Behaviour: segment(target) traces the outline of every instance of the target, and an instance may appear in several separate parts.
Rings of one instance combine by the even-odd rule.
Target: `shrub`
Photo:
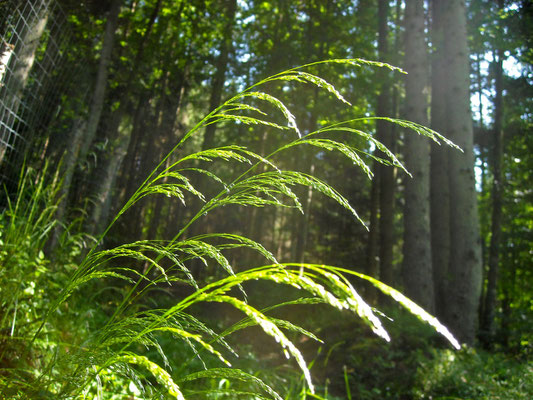
[[[459,352],[454,352],[447,350],[433,350],[431,358],[423,362],[417,373],[416,383],[413,392],[415,399],[468,399],[491,400],[508,400],[531,399],[533,395],[533,369],[529,363],[512,358],[500,353],[489,353],[481,350],[470,348],[464,348]]]

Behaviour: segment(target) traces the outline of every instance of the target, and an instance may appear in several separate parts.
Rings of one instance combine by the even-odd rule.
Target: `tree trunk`
[[[380,249],[384,246],[390,246],[391,240],[386,243],[379,241],[382,237],[380,233],[380,227],[383,228],[382,220],[380,217],[380,206],[388,207],[392,207],[392,204],[385,206],[385,203],[381,203],[382,198],[381,194],[383,189],[381,182],[381,175],[385,173],[385,179],[390,183],[390,174],[393,174],[393,169],[384,168],[380,163],[374,161],[374,175],[371,188],[371,202],[369,228],[367,247],[367,260],[366,273],[371,276],[376,278],[380,278],[380,263],[386,279],[390,279],[392,265],[383,266],[383,259],[380,260]],[[380,0],[378,4],[378,59],[384,62],[388,57],[388,25],[389,1],[385,0]],[[386,82],[387,74],[385,70],[380,69],[378,72],[378,81],[382,82],[377,102],[377,112],[378,116],[385,116],[390,115],[390,90],[388,82]],[[383,121],[378,120],[376,124],[376,132],[377,138],[383,142],[388,141],[391,134],[390,126]],[[371,302],[377,301],[377,292],[372,287],[367,294],[367,298]]]
[[[450,283],[446,297],[447,305],[447,321],[451,329],[461,341],[470,344],[474,342],[477,327],[479,298],[481,287],[481,252],[477,200],[477,193],[475,187],[473,142],[473,129],[470,105],[470,76],[467,41],[466,22],[466,8],[464,0],[450,0],[445,2],[446,66],[449,74],[447,97],[447,136],[463,149],[464,153],[457,151],[449,152],[450,227],[451,234],[449,268]]]
[[[370,213],[369,224],[369,228],[366,253],[367,260],[365,273],[375,278],[379,278],[379,233],[378,229],[379,195],[379,168],[377,168],[377,163],[375,163],[374,176],[371,185]],[[366,299],[370,304],[374,304],[377,299],[377,292],[373,287],[367,291]]]
[[[235,21],[235,16],[237,5],[236,0],[225,0],[225,4],[226,8],[225,13],[226,23],[224,27],[223,36],[219,50],[219,55],[216,62],[216,72],[213,79],[212,88],[209,105],[209,112],[220,105],[225,81],[229,58],[230,51],[232,47],[233,28]],[[216,129],[216,124],[211,124],[206,127],[202,149],[207,149],[213,147],[215,141],[214,137]]]
[[[87,119],[80,119],[75,121],[71,132],[70,147],[66,150],[62,166],[63,182],[60,194],[61,197],[56,214],[56,218],[60,221],[64,221],[66,210],[68,206],[69,193],[76,165],[84,161],[90,146],[95,136],[102,111],[104,102],[107,83],[108,69],[114,42],[115,34],[118,24],[118,17],[122,0],[113,0],[107,19],[100,57],[95,86]],[[54,233],[52,240],[49,246],[51,249],[55,248],[60,231],[59,227]]]
[[[13,147],[16,136],[12,131],[19,124],[17,115],[21,103],[24,89],[28,81],[30,71],[34,63],[38,47],[49,17],[48,1],[40,1],[36,5],[36,15],[25,15],[21,17],[20,23],[17,27],[17,34],[13,38],[19,38],[15,44],[2,43],[1,50],[0,83],[3,75],[7,76],[4,84],[0,86],[0,97],[3,101],[0,110],[0,165],[3,160],[8,149]]]
[[[484,302],[481,330],[487,345],[493,341],[494,333],[494,319],[497,297],[497,287],[502,218],[503,190],[502,160],[503,154],[503,58],[504,54],[501,48],[497,48],[494,60],[495,85],[494,118],[492,152],[492,172],[493,176],[492,197],[491,236],[489,251],[488,264],[487,290]],[[503,11],[503,1],[499,0],[499,9]]]
[[[429,171],[430,167],[429,144],[425,138],[410,132],[405,133],[405,163],[408,170],[413,176],[405,181],[404,234],[403,261],[403,279],[406,295],[430,312],[434,312],[434,302],[433,277],[431,259],[429,205]],[[408,73],[406,80],[406,119],[427,126],[427,47],[425,37],[425,17],[423,0],[406,0],[405,68]]]
[[[106,224],[109,210],[108,206],[111,202],[114,187],[122,162],[126,155],[131,141],[132,133],[144,122],[140,112],[145,102],[143,96],[137,93],[132,94],[134,86],[133,85],[139,73],[145,48],[151,35],[162,5],[162,0],[158,0],[149,16],[147,26],[139,43],[133,64],[134,68],[129,71],[123,91],[124,95],[119,107],[115,112],[114,118],[118,121],[117,128],[114,134],[113,148],[106,161],[106,167],[103,174],[104,178],[96,190],[95,197],[97,200],[92,211],[92,215],[99,218],[98,225],[102,226]],[[128,226],[127,235],[132,240],[138,240],[141,232],[145,209],[141,208]],[[122,127],[125,118],[133,114],[133,122],[131,127]],[[105,187],[110,181],[112,185],[111,190],[104,192]],[[137,105],[133,105],[132,97],[138,97]],[[102,212],[97,209],[103,207]]]
[[[131,127],[119,127],[117,131],[117,136],[111,145],[108,151],[107,163],[102,175],[99,178],[99,184],[93,196],[94,204],[86,229],[91,234],[99,234],[104,230],[110,211],[112,195],[115,185],[117,175],[123,160],[127,152],[128,145],[131,138]]]
[[[225,22],[222,34],[223,34],[219,49],[219,55],[215,61],[216,71],[212,83],[209,104],[209,112],[219,106],[222,98],[232,43],[233,29],[235,22],[235,15],[237,7],[237,0],[224,0],[224,7],[225,5],[224,16]],[[202,219],[202,224],[197,223],[192,226],[190,230],[192,235],[199,233],[199,228],[206,233],[211,232],[214,228],[214,220],[213,215],[209,214]],[[200,149],[205,150],[215,146],[215,140],[216,124],[211,124],[206,127],[202,144]],[[204,178],[198,186],[198,190],[205,195],[209,196],[209,188],[210,182]],[[199,210],[202,205],[200,199],[194,199],[192,206],[192,210]]]
[[[394,284],[393,259],[394,233],[394,197],[395,187],[394,168],[380,164],[377,165],[379,177],[379,203],[380,207],[379,232],[379,241],[380,279],[385,283],[390,284]],[[388,55],[388,44],[387,40],[388,32],[388,26],[389,2],[386,0],[380,0],[378,11],[379,34],[378,41],[378,51],[380,60],[387,61]],[[383,82],[378,100],[377,109],[377,115],[386,117],[391,116],[391,99],[390,83],[387,78],[388,74],[385,69],[380,69],[379,73],[380,75],[379,80]],[[390,124],[384,121],[377,121],[376,126],[376,136],[387,148],[392,149],[393,145],[392,133]]]
[[[297,217],[297,224],[299,227],[297,234],[296,241],[296,255],[294,260],[299,263],[303,263],[305,260],[305,252],[308,240],[309,232],[309,224],[313,190],[311,186],[307,187],[304,195],[302,199],[302,205],[304,214]],[[315,165],[313,161],[311,161],[311,165],[309,167],[309,174],[314,176],[315,169]]]
[[[148,147],[149,158],[158,163],[164,156],[172,146],[172,141],[176,133],[175,127],[182,98],[185,76],[184,72],[181,77],[177,96],[175,95],[170,98],[164,97],[160,99],[157,128],[156,130],[159,140],[151,140]],[[155,239],[161,223],[164,196],[160,195],[153,202],[153,212],[148,233],[148,239]],[[167,159],[167,166],[170,165]]]
[[[95,87],[91,103],[85,131],[79,155],[79,161],[83,162],[95,137],[102,112],[105,98],[105,93],[107,85],[108,70],[115,37],[115,32],[118,25],[118,18],[122,0],[113,0],[107,19],[101,54],[99,64]]]
[[[512,303],[517,297],[517,290],[516,286],[517,282],[517,271],[519,267],[517,262],[520,258],[519,251],[516,247],[511,247],[505,255],[503,262],[507,267],[505,269],[505,279],[501,281],[506,283],[502,287],[502,299],[501,303],[502,311],[502,316],[499,329],[500,342],[505,348],[509,347],[512,334],[512,324],[513,314]]]
[[[431,171],[430,186],[431,246],[435,296],[436,302],[436,315],[445,321],[445,312],[447,303],[448,283],[448,272],[450,248],[450,208],[448,170],[448,148],[431,143]],[[431,32],[434,51],[432,58],[432,68],[431,127],[436,131],[446,135],[447,125],[446,90],[448,79],[445,54],[444,17],[444,10],[445,0],[432,0],[432,21]]]
[[[10,62],[10,60],[13,55],[15,46],[2,40],[0,43],[0,87],[1,89],[4,85],[3,81],[6,74],[7,68]]]

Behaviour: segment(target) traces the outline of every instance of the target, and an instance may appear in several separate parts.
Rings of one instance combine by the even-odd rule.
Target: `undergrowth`
[[[227,398],[282,399],[281,394],[268,381],[237,367],[239,352],[244,349],[230,340],[245,329],[260,329],[275,345],[275,351],[291,361],[291,371],[298,367],[301,384],[283,389],[300,397],[323,398],[315,390],[308,363],[293,338],[305,337],[313,341],[321,341],[313,333],[289,321],[271,316],[272,309],[296,305],[321,303],[359,317],[374,334],[389,342],[390,338],[381,320],[381,315],[364,301],[352,283],[352,279],[367,281],[439,332],[458,349],[460,345],[437,320],[397,291],[372,278],[349,269],[309,263],[281,263],[261,244],[243,236],[228,232],[186,235],[211,212],[224,206],[287,207],[304,211],[294,187],[309,187],[336,202],[351,213],[355,220],[362,220],[343,195],[315,176],[295,170],[284,170],[276,162],[278,155],[306,146],[320,152],[336,152],[360,167],[371,179],[372,173],[366,162],[369,158],[406,170],[396,156],[370,134],[360,130],[357,125],[364,121],[382,119],[451,146],[456,146],[435,132],[412,122],[381,117],[361,118],[335,123],[302,135],[294,116],[281,100],[260,90],[267,84],[309,84],[329,93],[343,103],[350,104],[335,87],[310,71],[318,64],[333,63],[358,68],[364,67],[395,68],[385,64],[355,59],[319,62],[288,70],[267,78],[236,95],[208,114],[184,136],[138,188],[78,263],[73,262],[89,239],[66,228],[60,248],[61,257],[55,256],[53,264],[44,256],[43,249],[53,227],[59,180],[49,181],[45,173],[28,172],[22,179],[18,195],[2,214],[1,289],[1,323],[0,394],[2,398],[106,399],[125,398]],[[144,197],[163,194],[188,206],[201,205],[190,220],[184,222],[176,236],[163,240],[141,240],[106,248],[100,245],[118,219]],[[221,122],[263,126],[284,134],[285,143],[270,154],[258,154],[238,144],[212,148],[188,154],[181,154],[185,142],[211,124]],[[298,289],[300,297],[263,309],[254,306],[246,294],[257,280]],[[195,310],[200,304],[221,305],[242,317],[223,325],[206,323]],[[247,269],[245,265],[233,265],[226,253],[237,248],[256,253],[264,259],[264,266]],[[357,136],[371,143],[385,154],[383,160],[338,139],[340,134]],[[196,279],[190,265],[198,263],[224,271],[222,278],[204,282]],[[245,166],[229,180],[222,178],[206,166],[222,162]],[[210,198],[193,185],[191,176],[202,175],[220,189]],[[270,120],[261,104],[275,108],[286,119],[283,125]],[[160,296],[167,294],[166,307],[149,305],[155,291]],[[174,287],[188,287],[188,291],[174,291]]]
[[[452,399],[506,400],[524,400],[533,398],[533,366],[528,361],[500,353],[490,353],[479,349],[465,348],[458,352],[452,352],[448,350],[431,350],[430,357],[422,361],[417,373],[413,393],[414,399],[433,399],[437,400]]]

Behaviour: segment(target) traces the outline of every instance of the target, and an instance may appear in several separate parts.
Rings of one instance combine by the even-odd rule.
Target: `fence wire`
[[[72,63],[68,61],[67,50],[72,45],[73,35],[66,16],[58,4],[53,0],[0,0],[0,186],[10,192],[16,188],[22,166],[28,157],[39,157],[44,158],[49,139],[48,128],[59,111],[61,95],[65,92],[66,77],[72,76]]]

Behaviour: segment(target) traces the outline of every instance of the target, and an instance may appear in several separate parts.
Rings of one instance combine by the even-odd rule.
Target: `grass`
[[[367,281],[444,335],[456,348],[460,345],[438,321],[397,291],[372,278],[348,269],[309,263],[281,263],[259,243],[243,236],[231,233],[212,233],[185,237],[193,224],[199,224],[206,215],[224,206],[286,207],[304,210],[294,188],[309,186],[349,211],[357,221],[363,222],[345,197],[324,181],[301,171],[282,169],[275,163],[280,154],[305,146],[320,151],[333,151],[360,166],[371,179],[372,173],[366,163],[366,152],[336,139],[340,132],[365,138],[389,157],[378,161],[404,169],[399,160],[371,135],[357,129],[357,124],[370,118],[353,119],[322,127],[303,136],[293,115],[282,101],[259,89],[268,83],[285,82],[313,85],[349,105],[347,101],[333,85],[308,71],[320,63],[313,63],[268,77],[233,97],[211,112],[189,131],[151,173],[117,214],[79,263],[73,263],[86,237],[70,234],[74,229],[65,229],[60,256],[52,263],[44,256],[43,249],[55,221],[53,217],[57,201],[58,179],[48,180],[47,175],[30,172],[23,177],[14,205],[10,205],[1,218],[6,233],[2,237],[2,347],[0,393],[5,398],[136,398],[283,398],[267,382],[241,369],[232,367],[241,348],[229,339],[243,329],[255,326],[277,343],[277,351],[295,364],[303,378],[303,392],[317,399],[309,365],[291,337],[295,334],[317,339],[311,332],[291,322],[269,316],[268,310],[258,308],[250,302],[246,293],[251,283],[259,280],[297,289],[301,294],[300,303],[323,303],[358,317],[379,337],[390,340],[378,313],[364,301],[347,276]],[[103,249],[100,245],[117,220],[144,197],[163,194],[188,206],[199,204],[199,208],[174,237],[166,240],[142,240]],[[187,141],[208,125],[220,122],[262,126],[285,134],[286,143],[268,155],[261,155],[237,144],[208,149],[183,155],[179,152]],[[243,316],[226,326],[211,327],[196,315],[197,306],[206,304],[222,304]],[[234,248],[243,248],[262,257],[266,265],[249,269],[233,266],[226,254]],[[197,280],[190,269],[194,261],[225,272],[223,277],[207,283]],[[205,166],[220,162],[244,165],[245,169],[226,181]],[[435,132],[411,122],[386,118],[390,122],[410,129],[435,141],[455,146]],[[193,185],[191,176],[199,174],[211,180],[220,190],[209,198]],[[353,67],[392,67],[385,64],[356,59],[324,61]],[[285,126],[271,121],[260,106],[266,102],[285,118]],[[160,299],[167,295],[164,308],[160,300],[153,306],[149,305],[156,295]],[[287,306],[292,302],[282,302],[275,307]],[[188,289],[175,292],[176,287]]]

